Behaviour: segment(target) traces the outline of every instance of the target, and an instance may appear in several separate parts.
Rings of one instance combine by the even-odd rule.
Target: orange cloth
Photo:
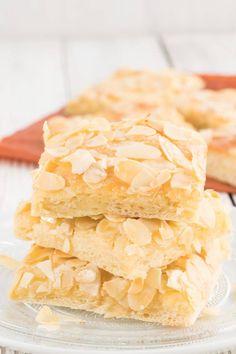
[[[43,149],[42,132],[42,128],[44,121],[55,115],[64,113],[62,109],[25,128],[11,135],[4,138],[0,141],[0,158],[22,161],[37,164],[41,153]],[[203,74],[199,76],[201,76],[205,81],[208,88],[217,90],[224,88],[236,88],[236,76],[211,75]],[[208,177],[206,183],[206,188],[211,188],[221,192],[236,193],[236,188],[229,185],[214,180]]]

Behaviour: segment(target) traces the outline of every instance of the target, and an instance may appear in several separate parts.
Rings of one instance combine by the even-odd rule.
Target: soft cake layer
[[[205,138],[208,144],[207,172],[208,176],[223,182],[236,186],[236,167],[235,169],[236,161],[236,124],[232,125],[226,125],[220,128],[216,129],[203,129],[201,132]],[[219,166],[219,161],[220,163],[220,169]]]
[[[148,219],[140,218],[134,219],[111,215],[68,219],[56,219],[48,217],[31,217],[31,203],[23,203],[18,209],[16,214],[15,233],[17,237],[26,240],[32,240],[40,246],[58,249],[83,260],[92,262],[101,268],[111,273],[128,279],[145,278],[150,268],[164,266],[174,261],[178,258],[196,251],[208,250],[212,248],[214,244],[221,242],[222,236],[229,234],[230,228],[229,218],[222,205],[218,194],[212,191],[205,191],[205,195],[199,207],[195,223],[164,221],[156,219]]]
[[[51,120],[45,124],[44,129],[45,150],[40,159],[39,168],[33,175],[32,215],[38,216],[67,217],[77,217],[90,215],[107,214],[122,215],[132,217],[158,218],[168,220],[179,220],[193,217],[202,195],[205,181],[206,153],[206,145],[199,133],[161,121],[156,121],[148,118],[139,120],[124,120],[112,123],[103,118],[77,118],[67,119],[60,117]]]
[[[199,314],[206,304],[216,281],[219,268],[218,260],[224,253],[224,243],[220,247],[216,247],[201,255],[195,254],[181,258],[167,267],[150,269],[146,280],[138,278],[133,281],[118,277],[98,268],[91,263],[85,262],[56,250],[33,246],[31,250],[16,273],[15,279],[10,294],[11,299],[25,302],[51,304],[92,311],[108,317],[113,317],[117,318],[124,317],[156,322],[166,325],[179,326],[188,326],[194,323]]]
[[[88,89],[77,98],[69,103],[66,108],[66,114],[70,115],[87,114],[101,114],[112,119],[119,119],[129,116],[138,117],[153,113],[156,118],[160,119],[169,120],[176,123],[184,123],[183,119],[176,110],[172,102],[175,95],[183,92],[197,90],[205,86],[202,79],[194,75],[180,72],[173,70],[165,70],[158,72],[124,69],[116,72],[108,79]],[[163,107],[167,109],[163,113]]]
[[[204,90],[196,91],[188,94],[184,94],[178,98],[178,105],[179,110],[183,115],[186,120],[191,123],[194,127],[199,129],[210,128],[216,128],[223,127],[227,124],[236,124],[236,89],[225,89],[220,91]]]

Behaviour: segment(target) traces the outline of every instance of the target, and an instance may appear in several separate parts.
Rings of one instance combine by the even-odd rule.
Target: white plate
[[[12,278],[11,271],[1,267],[0,295],[0,344],[16,349],[40,354],[47,353],[63,354],[82,353],[128,353],[184,353],[188,354],[217,350],[217,351],[236,346],[236,292],[231,291],[231,287],[236,284],[236,257],[234,253],[231,260],[227,263],[208,305],[218,308],[219,315],[206,318],[200,318],[191,328],[179,329],[159,326],[151,323],[129,320],[119,320],[105,319],[100,316],[80,311],[53,307],[54,311],[58,312],[66,318],[57,330],[50,331],[38,325],[35,318],[39,305],[34,306],[26,304],[13,302],[8,299],[7,294]],[[12,243],[4,242],[0,243],[0,253],[6,253],[12,256],[21,258],[25,253],[29,245],[17,240]],[[78,318],[85,322],[78,322]]]

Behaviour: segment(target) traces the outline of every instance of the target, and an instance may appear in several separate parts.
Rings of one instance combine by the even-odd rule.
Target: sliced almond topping
[[[129,282],[128,280],[121,278],[117,277],[105,282],[104,281],[103,288],[107,293],[109,296],[119,301],[122,298],[126,295],[128,290]]]
[[[126,218],[118,215],[106,214],[103,215],[107,218],[106,219],[112,222],[116,222],[119,223],[125,221]]]
[[[184,189],[187,190],[191,190],[191,189],[193,182],[193,178],[190,176],[186,174],[182,173],[176,173],[172,176],[171,183],[171,187],[174,188]]]
[[[139,162],[132,160],[127,159],[125,160],[119,160],[115,163],[114,172],[115,176],[124,182],[130,184],[135,176],[143,169],[143,165]]]
[[[156,130],[152,128],[142,125],[138,125],[133,127],[127,132],[128,137],[130,134],[131,136],[134,135],[138,135],[149,136],[154,135],[156,134]]]
[[[216,223],[216,215],[214,210],[209,200],[205,198],[201,201],[198,211],[197,216],[197,223],[200,223],[202,226],[210,228],[214,228]]]
[[[45,150],[47,153],[54,157],[62,157],[68,154],[69,154],[70,150],[66,147],[49,148],[46,147]]]
[[[146,144],[142,142],[126,142],[128,143],[121,144],[117,147],[116,152],[116,156],[118,157],[122,157],[140,159],[156,159],[160,157],[161,156],[161,152],[158,148],[151,145]]]
[[[44,171],[40,171],[34,178],[33,185],[37,188],[46,191],[55,191],[63,189],[65,186],[65,181],[63,177],[56,174]]]
[[[80,283],[79,286],[80,290],[92,296],[97,296],[99,293],[100,288],[101,284],[101,274],[98,268],[96,267],[92,267],[94,268],[88,268],[88,270],[93,270],[96,276],[94,281]],[[83,278],[85,281],[85,278],[91,280],[93,276],[92,273],[86,274],[87,275],[83,274]]]
[[[47,142],[51,135],[50,129],[49,128],[48,123],[46,120],[43,125],[43,136],[44,142]]]
[[[40,284],[36,290],[36,293],[45,293],[49,292],[49,286],[46,284]]]
[[[80,133],[82,134],[78,134],[74,136],[69,137],[66,141],[65,143],[65,147],[71,150],[73,150],[83,145],[84,141],[84,134]]]
[[[95,131],[109,131],[111,130],[111,126],[110,122],[106,119],[102,117],[95,117],[97,118],[92,118],[89,122],[88,126],[88,130]]]
[[[170,239],[174,237],[174,233],[172,228],[168,223],[167,221],[163,220],[161,222],[160,228],[159,226],[159,231],[162,238],[164,240]]]
[[[83,217],[76,219],[78,220],[76,224],[76,227],[81,230],[87,230],[95,228],[97,224],[97,221],[93,219],[92,219],[89,217]]]
[[[129,288],[128,293],[131,294],[137,294],[142,291],[144,284],[144,279],[140,278],[136,278],[138,279],[133,280]]]
[[[52,268],[52,264],[50,260],[46,260],[41,262],[40,262],[36,264],[36,267],[41,270],[44,275],[48,278],[53,281],[54,280],[54,276]]]
[[[19,286],[21,288],[27,288],[29,284],[34,277],[34,274],[30,272],[25,272],[22,277],[20,281]]]
[[[62,252],[69,253],[70,251],[70,242],[68,238],[65,238],[65,240],[63,244],[62,250],[64,251]]]
[[[59,322],[59,318],[57,314],[51,310],[51,308],[47,306],[43,306],[39,311],[36,316],[36,321],[39,323],[43,325],[58,325],[60,321]]]
[[[187,277],[185,273],[182,271],[178,269],[174,269],[176,270],[171,270],[167,272],[168,276],[167,286],[170,288],[174,289],[178,291],[181,291],[183,288],[183,281],[187,281]]]
[[[192,170],[192,166],[191,162],[187,159],[179,148],[167,139],[165,137],[159,136],[159,140],[161,148],[163,151],[168,160],[177,164],[188,169]]]
[[[119,224],[116,222],[112,222],[104,218],[97,224],[96,232],[102,234],[106,234],[115,235],[113,234],[119,232]]]
[[[56,219],[52,217],[48,216],[42,216],[40,217],[41,221],[44,221],[51,224],[55,224],[56,223]]]
[[[190,129],[182,128],[184,127],[179,127],[168,122],[166,122],[163,129],[165,135],[171,139],[176,140],[183,140],[183,141],[187,140],[191,140],[192,135],[193,137],[193,133]]]
[[[90,283],[95,281],[96,279],[96,272],[93,270],[88,268],[86,269],[82,269],[76,276],[76,280],[82,283]]]
[[[152,235],[148,227],[140,220],[132,219],[128,218],[127,220],[123,222],[123,227],[127,237],[130,240],[134,243],[138,245],[145,245],[150,243],[152,238]]]
[[[72,173],[79,174],[79,175],[84,173],[95,161],[95,160],[90,152],[86,150],[80,149],[78,149],[73,153],[62,159],[61,161],[66,162],[70,162],[72,167]]]
[[[155,295],[156,291],[155,289],[151,287],[145,286],[142,290],[142,291],[137,294],[134,294],[128,293],[128,303],[129,307],[135,311],[141,311],[145,309],[152,301]]]
[[[106,171],[102,168],[98,167],[94,165],[91,165],[83,175],[83,179],[85,183],[89,185],[90,184],[96,184],[101,182],[106,179],[107,175]]]
[[[101,135],[98,135],[88,140],[85,145],[89,147],[93,147],[102,146],[106,145],[108,140],[107,139],[106,137],[100,134]]]
[[[162,289],[162,270],[159,268],[153,268],[149,270],[147,277],[145,281],[146,284],[151,287],[159,290]]]
[[[146,169],[142,169],[134,178],[132,181],[128,190],[128,193],[131,193],[144,192],[153,188],[153,186],[151,186],[151,183],[155,181],[155,176],[150,170]]]

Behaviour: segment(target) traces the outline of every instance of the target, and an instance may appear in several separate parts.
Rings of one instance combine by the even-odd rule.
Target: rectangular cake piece
[[[216,129],[205,129],[201,131],[206,140],[208,145],[207,168],[207,175],[213,178],[222,182],[225,182],[233,186],[236,186],[236,127],[236,123],[233,125],[226,125],[220,128]],[[220,167],[218,166],[220,161]]]
[[[44,247],[58,249],[83,260],[92,262],[101,268],[115,275],[130,279],[145,278],[150,268],[162,267],[174,261],[180,257],[196,252],[206,251],[211,248],[213,244],[218,242],[230,232],[230,223],[229,218],[222,205],[218,193],[211,191],[205,191],[204,198],[200,204],[195,223],[167,221],[156,219],[148,219],[140,218],[134,219],[106,214],[94,217],[85,217],[70,219],[43,217],[31,217],[31,204],[27,202],[22,204],[17,210],[15,222],[15,233],[18,238],[26,240],[32,240],[37,244]]]
[[[10,293],[11,299],[31,303],[49,304],[91,311],[108,317],[123,318],[130,318],[155,322],[165,325],[178,326],[189,326],[193,324],[206,304],[215,285],[220,266],[219,261],[224,253],[224,243],[214,247],[206,253],[200,254],[193,254],[188,257],[182,257],[167,267],[150,269],[146,279],[138,278],[132,281],[119,277],[100,269],[93,264],[68,255],[57,250],[33,246],[31,250],[17,271]]]
[[[111,123],[103,117],[90,118],[74,118],[68,119],[57,117],[44,124],[44,132],[45,150],[41,157],[38,170],[33,173],[33,184],[32,215],[37,216],[45,216],[70,218],[91,215],[110,214],[134,217],[157,218],[168,220],[180,220],[192,218],[202,197],[205,180],[206,158],[206,144],[200,134],[190,129],[179,127],[168,122],[149,119],[125,120]]]
[[[207,90],[203,90],[187,93],[182,94],[177,100],[177,106],[179,110],[186,120],[196,128],[199,129],[214,128],[212,129],[223,127],[227,124],[236,124],[236,89],[224,89],[217,91]]]
[[[172,104],[173,98],[180,93],[198,90],[204,87],[204,83],[202,79],[192,74],[184,73],[169,69],[158,72],[145,70],[141,70],[121,69],[104,81],[85,90],[79,97],[68,104],[65,111],[66,115],[91,114],[100,114],[104,115],[110,119],[118,119],[133,115],[137,117],[152,113],[159,119],[166,119],[176,123],[184,123],[183,119]],[[163,112],[163,107],[168,108],[167,115]]]

